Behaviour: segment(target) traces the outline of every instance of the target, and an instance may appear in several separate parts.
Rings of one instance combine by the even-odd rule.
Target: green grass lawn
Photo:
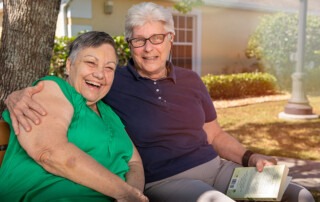
[[[218,120],[221,126],[230,134],[236,138],[249,149],[263,154],[301,159],[314,160],[320,161],[320,119],[306,120],[299,120],[291,121],[280,119],[278,117],[278,113],[283,112],[287,101],[275,101],[273,102],[269,102],[253,104],[237,107],[218,109],[217,108]],[[309,101],[314,113],[320,115],[320,96],[317,97],[308,97]],[[320,202],[320,192],[312,191],[314,197],[316,202]]]
[[[279,156],[302,159],[315,160],[320,160],[320,119],[306,120],[299,120],[291,121],[280,119],[278,118],[278,114],[283,111],[287,101],[277,101],[273,102],[268,102],[252,104],[245,106],[220,109],[217,109],[219,123],[227,132],[236,138],[247,147],[254,151],[265,154]],[[315,114],[320,114],[320,97],[308,97],[309,101]]]
[[[320,161],[320,119],[292,121],[284,120],[278,118],[278,114],[283,111],[287,101],[278,101],[274,102],[268,102],[248,105],[244,106],[220,109],[217,109],[219,123],[224,129],[226,131],[237,139],[248,148],[256,152],[268,155],[279,156],[301,159],[314,160]],[[310,106],[312,107],[315,114],[320,114],[320,96],[315,97],[309,97]],[[320,202],[320,192],[315,191],[311,191],[314,197],[316,202]]]

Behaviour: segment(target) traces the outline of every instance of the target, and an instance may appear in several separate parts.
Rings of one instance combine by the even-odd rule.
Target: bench
[[[10,133],[10,129],[9,124],[2,120],[0,120],[0,167],[6,150],[8,145],[9,137]]]

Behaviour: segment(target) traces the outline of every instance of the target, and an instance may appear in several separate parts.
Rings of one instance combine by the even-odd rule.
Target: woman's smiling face
[[[88,47],[80,50],[73,62],[69,58],[67,61],[66,68],[66,72],[69,76],[68,77],[68,81],[83,97],[87,99],[87,104],[89,105],[94,104],[106,95],[110,89],[113,82],[115,71],[117,65],[117,61],[116,54],[114,49],[111,45],[107,44],[103,44],[97,47]]]
[[[171,33],[165,36],[163,43],[159,44],[153,44],[147,40],[145,45],[141,47],[136,48],[132,47],[131,48],[132,57],[135,63],[135,66],[140,75],[154,79],[159,79],[166,75],[166,63],[168,59],[170,52],[172,44],[173,38],[174,37]],[[148,38],[153,35],[158,34],[167,34],[164,25],[161,21],[151,21],[141,26],[133,27],[133,33],[132,38]]]

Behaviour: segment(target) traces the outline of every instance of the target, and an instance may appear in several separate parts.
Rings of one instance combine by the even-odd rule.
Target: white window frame
[[[193,19],[193,23],[194,27],[192,29],[193,34],[192,53],[192,70],[196,72],[200,77],[201,73],[201,58],[202,60],[201,53],[201,48],[202,40],[201,42],[202,30],[202,18],[201,11],[196,9],[195,9],[190,12],[186,14],[183,14],[178,12],[174,10],[172,10],[173,15],[176,16],[191,16]],[[181,43],[174,42],[174,44],[184,45],[185,44]]]

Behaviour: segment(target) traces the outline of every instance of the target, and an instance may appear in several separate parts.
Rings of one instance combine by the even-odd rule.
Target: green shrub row
[[[207,88],[212,99],[216,100],[225,99],[229,99],[249,97],[266,95],[275,94],[277,93],[277,87],[276,78],[270,74],[266,73],[262,73],[258,72],[259,73],[247,73],[224,75],[215,75],[209,74],[201,78]]]

